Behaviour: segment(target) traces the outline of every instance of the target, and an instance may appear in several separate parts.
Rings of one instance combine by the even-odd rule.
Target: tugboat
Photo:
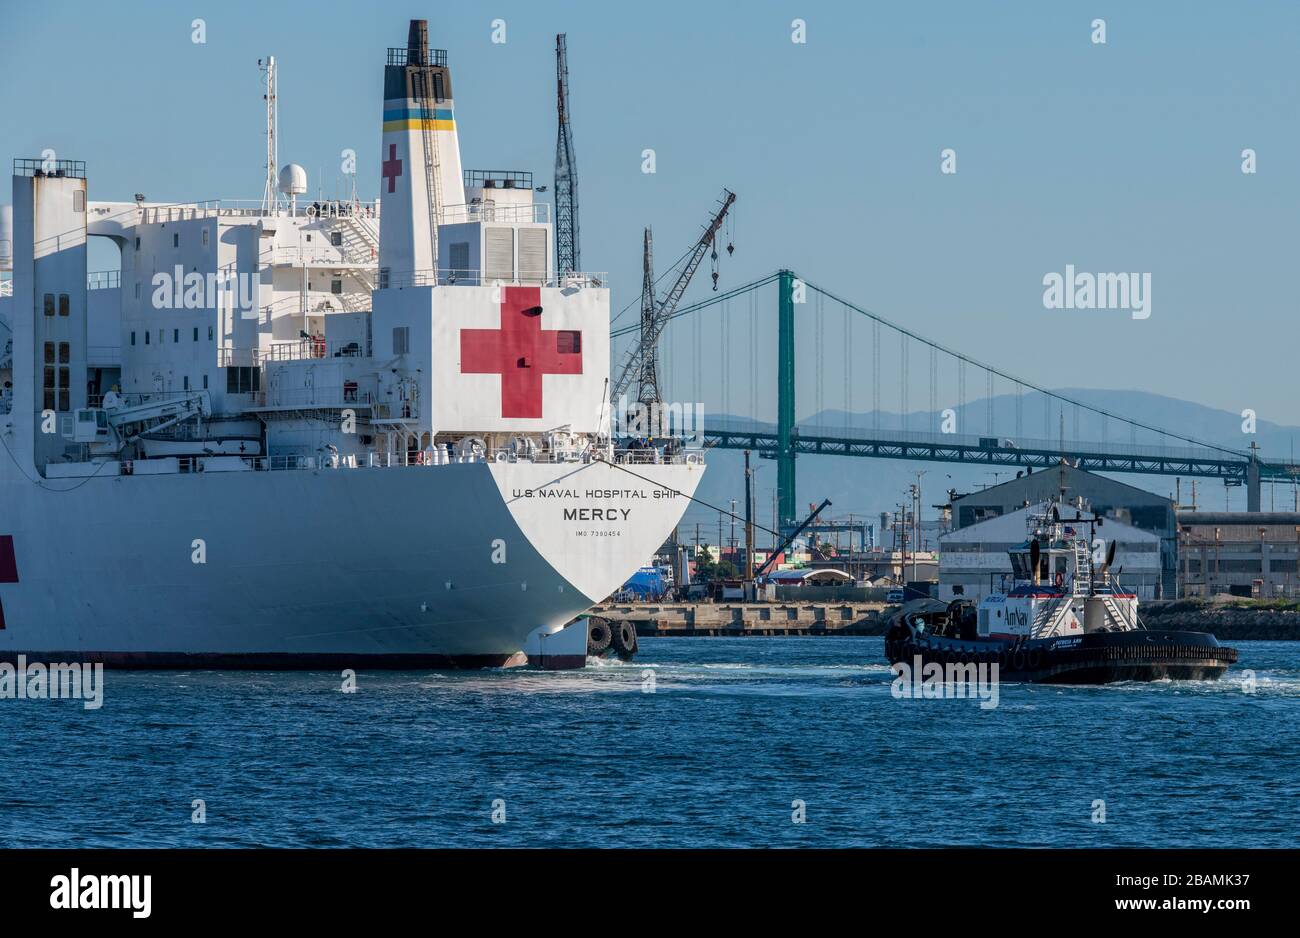
[[[891,618],[884,646],[889,663],[956,665],[999,665],[999,678],[1006,681],[1071,684],[1099,684],[1122,681],[1215,680],[1238,658],[1237,650],[1221,645],[1212,634],[1147,629],[1138,616],[1138,596],[1121,588],[1118,569],[1112,573],[1116,542],[1111,541],[1103,556],[1094,556],[1095,533],[1105,520],[1095,514],[1085,518],[1080,508],[1072,519],[1062,519],[1059,500],[1052,500],[1027,513],[1028,540],[1010,550],[1013,584],[1009,590],[989,594],[977,605],[961,598],[946,604],[927,599],[908,602]]]

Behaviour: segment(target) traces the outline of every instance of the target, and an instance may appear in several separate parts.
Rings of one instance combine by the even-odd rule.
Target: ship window
[[[43,305],[44,309],[44,316],[51,317],[55,315],[55,307],[54,294],[48,293],[44,295],[44,301]]]
[[[70,393],[69,389],[70,369],[66,367],[61,367],[58,369],[59,391],[59,403],[58,410],[65,412],[70,410]]]
[[[187,391],[190,390],[190,381],[189,376],[183,376],[183,390]]]
[[[213,327],[209,325],[208,330],[208,340],[211,341],[213,340]]]
[[[140,299],[141,288],[141,284],[137,281],[134,285],[134,295],[136,299]]]
[[[134,241],[134,246],[136,251],[139,251],[140,247],[140,238],[137,236]]]
[[[260,382],[260,369],[253,367],[241,367],[227,367],[227,393],[251,393],[259,390]]]
[[[340,294],[343,292],[341,279],[333,279],[331,282],[331,292],[334,294]]]
[[[202,384],[203,389],[206,390],[208,389],[208,375],[203,375]]]
[[[150,336],[151,334],[149,330],[144,331],[144,344],[149,346],[150,342]]]
[[[450,268],[452,272],[463,272],[469,270],[469,242],[454,242],[449,245]]]
[[[173,342],[178,344],[179,340],[179,329],[177,328],[173,330]]]
[[[399,355],[409,353],[409,327],[394,327],[392,340],[393,348],[393,355]]]
[[[58,347],[58,359],[60,364],[66,364],[70,363],[70,344],[66,342],[61,342]]]
[[[52,342],[46,342],[44,345],[44,360],[45,364],[54,364],[55,348],[55,344]]]
[[[198,334],[199,332],[198,327],[194,327],[193,332],[192,341],[197,342],[198,340]]]
[[[342,238],[342,233],[338,231],[331,232],[331,245],[341,247],[343,243]]]
[[[173,247],[179,247],[179,233],[173,233]]]
[[[576,354],[581,352],[581,332],[574,330],[561,330],[557,332],[557,352],[561,354]]]
[[[136,332],[132,331],[130,334],[130,344],[135,347],[136,344]]]
[[[59,307],[58,312],[59,316],[66,317],[70,315],[70,298],[68,294],[59,294]]]
[[[201,230],[201,243],[203,247],[207,247],[209,244],[209,232],[206,227]]]

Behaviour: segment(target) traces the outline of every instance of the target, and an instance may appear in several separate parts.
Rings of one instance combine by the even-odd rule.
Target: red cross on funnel
[[[387,191],[392,194],[395,190],[395,184],[396,178],[402,175],[403,162],[396,155],[396,144],[389,144],[389,158],[382,163],[382,177],[388,180],[388,187]]]

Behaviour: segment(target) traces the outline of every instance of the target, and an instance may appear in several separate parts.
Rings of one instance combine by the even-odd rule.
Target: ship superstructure
[[[0,656],[33,653],[127,664],[252,666],[502,664],[516,659],[529,634],[550,634],[618,586],[661,545],[680,517],[704,469],[696,453],[615,450],[609,437],[609,290],[603,275],[554,270],[549,206],[535,201],[530,173],[462,170],[447,53],[428,47],[426,24],[412,21],[406,47],[389,50],[384,68],[379,201],[308,199],[302,169],[286,165],[279,174],[280,197],[256,203],[93,202],[83,163],[17,159],[10,235],[13,276],[0,310],[10,328],[11,390],[1,405]],[[118,277],[87,277],[87,240],[109,238],[123,253]]]
[[[1063,520],[1059,504],[1046,502],[1027,511],[1027,540],[1009,551],[1013,573],[1012,588],[984,596],[977,609],[977,633],[979,637],[1018,640],[1051,638],[1105,631],[1129,631],[1139,628],[1136,594],[1123,590],[1112,570],[1114,548],[1097,539],[1097,526],[1104,521],[1075,508],[1073,520]]]

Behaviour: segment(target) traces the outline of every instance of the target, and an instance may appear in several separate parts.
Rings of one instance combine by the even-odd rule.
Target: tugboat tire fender
[[[612,631],[610,622],[606,618],[593,616],[588,618],[588,643],[587,654],[596,657],[602,655],[610,646],[612,638]]]
[[[629,621],[611,623],[612,640],[611,646],[618,657],[625,661],[632,660],[638,648],[637,638],[635,628]]]

